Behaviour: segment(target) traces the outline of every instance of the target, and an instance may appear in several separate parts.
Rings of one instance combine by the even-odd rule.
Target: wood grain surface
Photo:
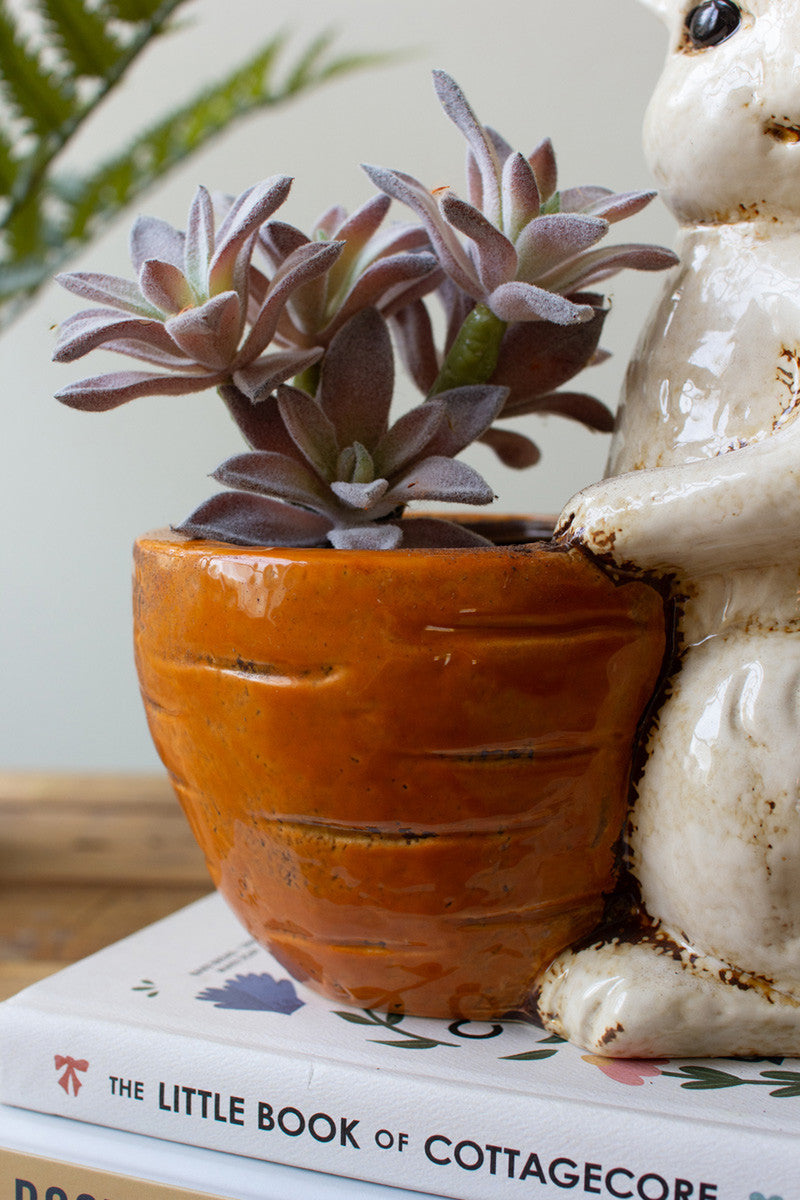
[[[208,893],[212,888],[203,860],[166,778],[150,775],[62,774],[0,771],[0,999]]]

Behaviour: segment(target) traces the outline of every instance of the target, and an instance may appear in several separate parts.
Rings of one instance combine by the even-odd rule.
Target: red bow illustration
[[[77,1095],[82,1083],[77,1074],[78,1071],[84,1072],[88,1071],[89,1064],[87,1060],[77,1060],[69,1056],[55,1055],[55,1069],[60,1070],[66,1066],[64,1074],[57,1081],[68,1095],[71,1084],[73,1088],[73,1094]]]

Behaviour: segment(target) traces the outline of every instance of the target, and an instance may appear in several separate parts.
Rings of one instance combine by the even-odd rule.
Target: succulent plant
[[[468,140],[467,201],[445,188],[432,195],[410,175],[373,166],[365,169],[380,190],[351,215],[335,205],[317,222],[310,236],[273,216],[290,191],[291,179],[276,175],[232,199],[216,198],[200,187],[192,203],[186,234],[152,217],[137,220],[130,241],[137,282],[100,274],[74,273],[58,276],[63,286],[102,307],[81,311],[62,323],[54,358],[69,362],[100,346],[141,360],[157,370],[117,372],[71,383],[56,395],[71,407],[103,412],[138,396],[189,393],[215,386],[251,448],[224,461],[213,477],[225,487],[177,527],[188,535],[248,544],[388,548],[399,546],[480,544],[484,540],[461,524],[427,516],[403,521],[406,505],[415,500],[482,505],[494,499],[490,484],[456,456],[471,443],[483,439],[510,466],[528,466],[539,452],[527,436],[495,425],[498,419],[537,412],[561,414],[596,429],[610,429],[611,412],[591,395],[561,390],[583,367],[603,357],[597,345],[607,310],[602,296],[585,290],[625,267],[660,270],[676,261],[671,252],[650,246],[597,247],[612,223],[641,210],[653,197],[649,191],[617,194],[597,187],[557,191],[556,157],[548,140],[526,158],[479,122],[451,77],[436,71],[435,86],[443,107]],[[426,398],[391,423],[394,368],[390,324],[407,369]],[[383,226],[392,198],[412,206],[422,224]],[[427,303],[434,291],[445,307],[446,329],[440,353]]]
[[[467,200],[460,199],[449,186],[430,190],[407,173],[366,164],[363,168],[378,189],[413,208],[426,230],[448,280],[442,292],[449,323],[443,356],[436,355],[429,313],[420,303],[401,315],[401,344],[411,375],[428,395],[467,381],[502,382],[510,387],[504,418],[536,412],[566,415],[594,429],[608,431],[614,421],[608,409],[584,393],[550,394],[595,359],[605,312],[603,297],[584,290],[627,268],[657,272],[677,262],[674,254],[660,246],[634,244],[599,248],[611,225],[644,209],[656,195],[651,191],[616,193],[603,187],[580,187],[557,191],[557,159],[550,139],[545,139],[527,156],[515,151],[498,132],[481,124],[457,83],[443,71],[434,71],[434,86],[443,109],[467,140]],[[494,428],[483,437],[509,466],[528,466],[538,460],[538,450],[524,435]],[[552,368],[569,363],[568,373]]]
[[[375,308],[366,308],[351,317],[332,340],[324,361],[316,398],[295,387],[279,386],[275,396],[263,402],[265,418],[260,432],[265,448],[233,456],[213,473],[217,481],[238,489],[213,496],[178,528],[196,537],[215,537],[246,544],[316,544],[326,540],[336,547],[391,549],[401,544],[450,545],[485,541],[442,519],[418,518],[411,524],[400,519],[407,504],[415,499],[487,505],[494,498],[491,488],[473,468],[453,457],[491,425],[505,399],[506,389],[485,385],[467,386],[442,394],[402,415],[392,426],[388,423],[394,380],[392,347],[385,321]]]
[[[296,247],[268,284],[253,267],[252,258],[259,229],[287,196],[292,180],[278,175],[244,192],[231,203],[218,229],[207,189],[199,187],[192,204],[186,234],[155,218],[139,218],[130,237],[131,258],[138,275],[137,283],[105,274],[69,273],[56,276],[64,288],[106,307],[79,311],[61,324],[54,360],[67,363],[100,346],[160,366],[160,372],[124,371],[78,381],[57,392],[57,398],[69,406],[95,411],[106,411],[139,396],[155,394],[185,394],[230,382],[253,402],[287,378],[308,367],[322,355],[322,347],[265,353],[275,336],[282,309],[295,289],[327,270],[343,248],[338,242]]]

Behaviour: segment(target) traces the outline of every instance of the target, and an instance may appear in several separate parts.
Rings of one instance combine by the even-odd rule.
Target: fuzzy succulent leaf
[[[68,407],[95,412],[109,411],[136,398],[157,395],[181,395],[208,389],[223,382],[223,376],[210,374],[201,376],[183,375],[161,375],[148,372],[127,371],[110,373],[75,382],[56,392],[56,398]]]
[[[299,389],[284,385],[279,388],[277,393],[279,413],[290,436],[305,459],[323,480],[330,482],[335,476],[339,447],[334,424],[313,399]]]
[[[203,538],[247,546],[291,546],[308,547],[323,544],[331,524],[319,515],[263,496],[239,492],[221,492],[206,501],[175,529],[193,538]]]
[[[393,507],[418,500],[478,505],[490,504],[494,497],[493,490],[477,471],[466,463],[449,457],[437,455],[423,459],[399,479],[382,499]]]
[[[320,407],[336,428],[340,447],[359,442],[372,450],[387,430],[394,385],[394,368],[391,342],[386,324],[375,308],[367,308],[356,314],[342,329],[331,344],[324,362],[320,388]]]
[[[541,459],[541,452],[534,442],[524,434],[495,426],[484,433],[480,440],[492,449],[503,464],[508,467],[517,470],[526,469],[535,465]]]

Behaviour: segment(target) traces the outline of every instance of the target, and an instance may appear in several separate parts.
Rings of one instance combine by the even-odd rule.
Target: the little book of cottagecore
[[[523,1023],[440,1022],[338,1007],[292,981],[278,963],[249,939],[216,894],[46,979],[0,1005],[0,1101],[13,1105],[210,1149],[467,1200],[593,1196],[606,1200],[800,1200],[800,1060],[628,1062],[598,1059]]]

